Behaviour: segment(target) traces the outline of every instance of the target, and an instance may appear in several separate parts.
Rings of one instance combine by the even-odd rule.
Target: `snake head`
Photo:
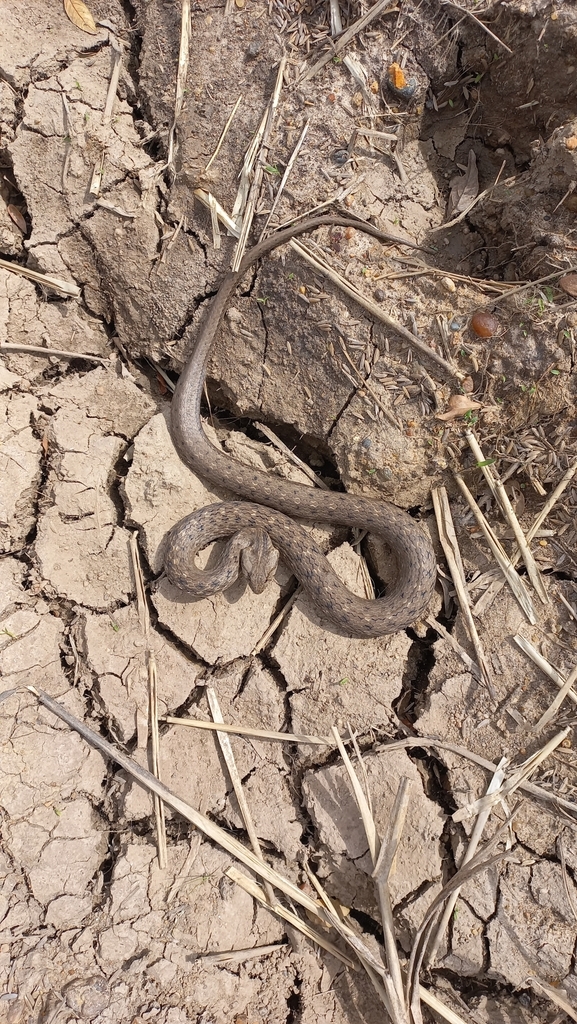
[[[243,543],[240,555],[240,564],[241,570],[254,593],[259,594],[263,592],[267,584],[274,576],[278,567],[279,554],[266,531],[259,527],[252,527],[241,531],[236,538],[243,537]]]

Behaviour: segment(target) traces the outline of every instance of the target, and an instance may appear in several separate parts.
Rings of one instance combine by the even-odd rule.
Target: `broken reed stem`
[[[477,461],[477,465],[481,470],[494,498],[498,504],[504,517],[511,527],[522,558],[533,586],[542,603],[547,603],[548,599],[539,571],[503,484],[493,466],[487,464],[487,460],[474,434],[470,429],[466,429],[464,433],[470,448]]]
[[[387,962],[395,990],[404,997],[404,986],[396,942],[392,903],[389,885],[389,878],[392,871],[408,809],[411,780],[403,776],[399,782],[391,815],[388,834],[383,840],[372,875],[375,881],[381,916]]]
[[[483,514],[460,473],[454,471],[454,477],[482,532],[504,576],[521,608],[532,625],[536,624],[536,619],[531,598],[523,581],[517,574],[506,553]]]
[[[492,699],[497,700],[489,665],[471,611],[471,602],[467,588],[464,570],[450,508],[447,493],[444,487],[432,488],[433,505],[440,539],[455,588],[457,599],[463,615],[466,628],[474,648],[483,680]]]
[[[166,167],[172,177],[176,174],[175,163],[175,146],[177,122],[182,111],[188,68],[189,59],[191,24],[190,0],[182,0],[180,40],[178,66],[175,90],[175,99],[173,119],[169,132]]]
[[[529,757],[517,768],[511,774],[496,793],[489,793],[461,808],[452,814],[452,821],[457,822],[465,820],[475,814],[486,809],[491,809],[497,801],[501,801],[517,790],[533,773],[542,762],[567,738],[571,731],[570,727],[566,727],[549,740],[541,749]]]
[[[205,173],[207,172],[218,155],[241,101],[243,95],[240,95],[237,99],[232,111],[228,118],[217,143],[216,147],[205,168]]]
[[[247,960],[265,956],[287,948],[289,943],[285,941],[246,949],[225,951],[220,953],[210,954],[197,954],[197,958],[204,965],[215,965],[221,963],[242,963]]]
[[[121,41],[111,33],[108,38],[112,41],[113,57],[113,63],[102,120],[102,125],[105,127],[109,125],[111,121],[115,98],[117,93],[123,57],[123,45]]]
[[[324,746],[334,746],[331,737],[323,737],[277,732],[239,724],[231,724],[219,723],[218,725],[213,722],[200,719],[184,718],[179,718],[167,715],[162,720],[169,724],[179,725],[208,730],[217,730],[232,734],[273,741],[296,743]]]
[[[263,860],[262,851],[242,785],[228,734],[222,730],[217,730],[217,737],[235,794],[240,812],[245,826],[249,841],[256,856]],[[215,724],[224,724],[217,696],[213,687],[207,686],[205,690],[208,702]],[[272,907],[276,901],[272,887],[266,879],[263,883],[268,903]]]
[[[34,694],[42,704],[103,754],[121,767],[144,788],[158,795],[164,802],[206,836],[221,847],[262,878],[268,881],[290,898],[314,915],[319,915],[319,908],[317,903],[294,883],[269,866],[225,830],[176,795],[150,772],[85,725],[58,702],[44,692],[32,686],[26,688]]]
[[[427,955],[427,962],[430,966],[434,963],[438,949],[450,921],[461,890],[461,887],[455,889],[447,901],[439,921]],[[478,815],[465,852],[458,868],[464,867],[476,854],[485,826],[490,815],[492,809],[485,809]],[[501,786],[505,776],[504,768],[506,759],[502,759],[487,788],[487,794],[491,794],[497,791]]]
[[[577,459],[566,471],[556,487],[549,497],[527,533],[526,539],[529,544],[531,542],[550,513],[552,509],[573,478],[577,470]],[[512,556],[512,564],[516,564],[520,556],[519,551]]]
[[[565,682],[561,687],[557,695],[547,710],[538,721],[534,728],[536,734],[542,731],[556,715],[565,699],[571,692],[574,698],[577,697],[572,688],[577,680],[577,666],[575,666],[568,675]]]
[[[577,705],[577,695],[572,688],[577,679],[577,665],[571,672],[567,678],[557,671],[523,635],[517,634],[513,638],[522,651],[544,672],[559,688],[560,692],[557,696],[548,710],[541,718],[535,727],[536,732],[541,731],[552,718],[565,698],[568,697],[573,703]]]
[[[148,717],[146,733],[146,748],[150,737],[150,758],[152,774],[160,780],[160,742],[158,726],[159,715],[158,702],[158,676],[155,658],[150,646],[150,619],[138,547],[138,534],[134,532],[130,534],[129,545],[136,595],[138,616],[145,642],[145,653],[148,687]],[[156,822],[157,847],[159,867],[165,870],[167,862],[166,819],[164,805],[157,793],[152,794],[153,809]]]
[[[390,975],[390,985],[385,985],[386,995],[386,1006],[390,1003],[389,1012],[396,1024],[409,1024],[408,1009],[406,1005],[403,981],[395,938],[394,925],[387,875],[381,874],[377,882],[377,890],[381,904],[381,910],[387,965]],[[331,732],[336,743],[351,783],[365,832],[373,866],[378,863],[381,847],[368,797],[364,792],[346,749],[337,729],[333,726]]]
[[[365,179],[365,175],[361,175],[350,184],[344,188],[337,194],[314,207],[295,216],[277,226],[278,230],[298,222],[298,221],[311,216],[321,210],[327,207],[340,202],[346,198],[352,192],[354,192]]]
[[[110,360],[93,354],[80,353],[63,350],[45,348],[40,346],[33,346],[0,342],[0,354],[2,351],[24,353],[45,356],[52,356],[56,358],[73,359],[83,359],[107,365]]]
[[[271,134],[279,102],[287,60],[284,54],[279,64],[274,92],[269,103],[261,124],[261,139],[259,152],[254,169],[252,182],[249,189],[238,240],[234,252],[231,269],[234,273],[238,270],[244,254],[248,237],[252,223],[264,172],[264,155],[268,150],[269,139]],[[249,173],[246,161],[242,174]]]
[[[213,247],[215,250],[219,250],[221,246],[221,238],[218,214],[216,206],[216,201],[213,195],[209,194],[209,208],[211,219],[211,226],[213,238]]]
[[[0,258],[0,268],[10,272],[27,278],[43,286],[61,293],[68,297],[80,298],[82,293],[80,288],[76,285],[65,281],[27,268],[15,263]]]
[[[250,652],[250,656],[253,657],[261,651],[266,645],[281,623],[302,593],[302,586],[299,584],[270,624],[263,635]],[[291,579],[296,579],[292,576]]]
[[[347,29],[336,42],[332,43],[330,49],[307,71],[297,81],[297,86],[309,80],[342,50],[346,47],[353,38],[377,17],[383,16],[398,11],[398,6],[387,7],[388,0],[377,0],[379,1]]]
[[[508,290],[499,295],[491,297],[491,306],[492,306],[503,299],[515,296],[539,285],[548,282],[557,278],[577,271],[577,265],[572,265],[567,268],[559,270],[543,277],[514,288]]]
[[[300,136],[288,161],[269,213],[259,238],[259,242],[263,239],[269,224],[275,212],[285,187],[290,174],[307,135],[310,121],[306,120]]]
[[[148,649],[147,656],[148,690],[149,696],[149,720],[151,747],[151,770],[156,777],[160,779],[161,775],[160,768],[160,739],[158,725],[159,718],[158,695],[158,676],[155,658],[152,652]],[[156,820],[156,824],[158,847],[158,863],[161,870],[166,868],[168,861],[166,833],[166,820],[164,804],[160,797],[156,794],[152,794],[154,815]]]
[[[261,886],[234,867],[230,866],[224,873],[232,880],[259,902],[277,915],[318,945],[329,952],[351,969],[356,969],[356,965],[347,957],[331,942],[309,924],[299,918],[276,901],[270,906]]]

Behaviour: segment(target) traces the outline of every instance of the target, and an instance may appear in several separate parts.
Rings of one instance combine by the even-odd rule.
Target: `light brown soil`
[[[574,225],[577,206],[577,11],[571,3],[466,4],[498,40],[462,10],[428,0],[380,17],[309,81],[299,79],[323,51],[328,9],[298,0],[251,0],[194,8],[185,103],[178,127],[175,177],[164,171],[178,62],[181,5],[160,0],[91,0],[99,31],[89,36],[67,21],[60,0],[14,1],[0,12],[0,257],[80,286],[81,298],[69,298],[0,268],[0,342],[78,352],[76,360],[6,350],[0,372],[3,469],[0,523],[0,666],[2,691],[0,956],[0,1021],[185,1022],[200,1024],[372,1024],[385,1016],[369,980],[300,937],[223,875],[232,859],[171,812],[167,814],[168,865],[159,868],[151,798],[22,689],[34,684],[143,765],[148,765],[147,650],[156,659],[160,713],[210,719],[205,688],[214,687],[225,722],[318,736],[351,725],[362,748],[378,834],[386,834],[400,778],[411,779],[409,811],[390,885],[399,950],[406,958],[428,907],[461,862],[475,819],[458,813],[485,793],[491,773],[429,740],[454,744],[492,762],[518,765],[566,726],[569,734],[531,777],[545,797],[525,794],[511,828],[511,854],[465,884],[435,958],[420,980],[467,1021],[539,1024],[567,1019],[546,988],[577,1006],[577,815],[546,797],[575,801],[577,770],[572,745],[573,703],[567,699],[541,735],[534,727],[558,690],[512,639],[521,633],[566,677],[575,664],[577,486],[569,485],[532,547],[549,595],[530,624],[501,578],[452,477],[458,467],[509,551],[504,523],[462,432],[466,420],[439,421],[452,395],[464,392],[482,405],[467,418],[500,473],[525,530],[576,456],[575,309],[557,279],[577,262]],[[213,436],[233,458],[307,484],[311,481],[248,422],[266,421],[324,480],[408,507],[430,530],[443,573],[431,613],[441,631],[424,622],[392,637],[362,642],[337,635],[300,593],[274,631],[268,629],[297,587],[284,568],[259,597],[241,584],[207,601],[186,600],[161,576],[165,533],[184,514],[224,497],[182,466],[170,441],[170,397],[162,373],[174,381],[234,250],[231,237],[215,248],[209,215],[192,193],[205,187],[231,214],[243,159],[270,96],[283,50],[290,57],[259,203],[255,239],[306,120],[309,132],[273,221],[275,227],[349,189],[339,207],[434,249],[398,250],[336,228],[318,232],[316,241],[331,266],[460,370],[462,386],[287,249],[274,253],[237,291],[211,361],[208,392]],[[233,737],[232,746],[258,836],[269,863],[301,885],[305,859],[378,957],[382,932],[367,842],[344,766],[333,749]],[[239,809],[213,733],[162,725],[160,776],[175,793],[248,843]],[[453,594],[432,511],[431,487],[447,486],[468,582],[492,681],[492,695],[453,648],[477,658]],[[364,562],[347,529],[306,524],[352,590],[364,593]],[[452,228],[442,229],[451,184],[475,151],[483,200]],[[139,614],[128,544],[137,535],[152,622],[148,637]],[[415,100],[405,105],[387,91],[387,69],[394,59],[419,83]],[[101,123],[113,59],[110,25],[125,46],[111,123]],[[469,316],[481,307],[494,311],[501,327],[490,340],[471,334]],[[377,589],[387,577],[387,560],[369,538],[363,547]],[[514,807],[520,791],[495,807],[483,835],[489,839]],[[238,95],[243,99],[216,161],[204,171]],[[557,274],[553,279],[497,301],[498,289]],[[353,54],[366,73],[365,94],[340,57]],[[100,206],[88,188],[105,152]],[[398,143],[362,135],[362,127],[397,133]],[[387,750],[387,741],[413,736],[420,747]],[[233,950],[252,952],[220,964],[205,957]]]

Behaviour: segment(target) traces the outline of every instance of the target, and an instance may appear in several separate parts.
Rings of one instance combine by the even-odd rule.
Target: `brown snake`
[[[254,590],[261,591],[276,566],[269,542],[281,553],[284,562],[307,591],[316,612],[347,635],[368,638],[393,633],[410,625],[427,610],[436,576],[435,560],[430,540],[413,518],[391,503],[346,493],[320,491],[241,465],[213,446],[204,433],[200,411],[207,364],[211,348],[230,298],[241,276],[262,256],[296,236],[322,225],[353,227],[384,241],[418,248],[415,244],[381,231],[369,223],[338,216],[325,216],[302,221],[259,242],[244,257],[237,272],[229,272],[223,279],[195,347],[180,376],[172,402],[172,437],[181,460],[199,476],[259,504],[233,502],[211,505],[184,518],[170,530],[164,564],[168,579],[179,589],[205,597],[229,586],[239,575],[239,557]],[[344,586],[317,545],[289,516],[365,529],[380,536],[391,549],[397,564],[397,580],[382,599],[368,600],[355,596]],[[225,551],[232,560],[232,568],[218,566],[209,573],[194,567],[195,554],[214,540],[235,534]],[[264,560],[250,581],[252,554]]]

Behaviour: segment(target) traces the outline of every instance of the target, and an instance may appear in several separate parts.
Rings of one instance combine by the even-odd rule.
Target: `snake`
[[[338,215],[325,215],[300,221],[263,239],[246,252],[237,270],[226,272],[213,299],[195,345],[180,374],[171,403],[171,437],[180,459],[198,476],[244,499],[209,505],[186,516],[168,532],[163,569],[170,583],[180,591],[202,598],[229,588],[243,573],[254,592],[261,592],[275,573],[278,554],[309,596],[315,616],[348,637],[373,639],[405,629],[423,616],[429,604],[436,578],[436,562],[430,538],[407,512],[387,501],[347,492],[318,490],[239,463],[211,443],[203,428],[201,405],[209,356],[231,297],[243,274],[265,255],[299,235],[325,225],[357,229],[386,243],[419,248],[415,243],[383,231],[372,223]],[[383,596],[372,599],[358,597],[345,586],[316,542],[294,519],[359,528],[379,537],[393,553],[397,574]],[[216,565],[211,569],[198,569],[194,562],[198,553],[215,540],[229,538]]]

